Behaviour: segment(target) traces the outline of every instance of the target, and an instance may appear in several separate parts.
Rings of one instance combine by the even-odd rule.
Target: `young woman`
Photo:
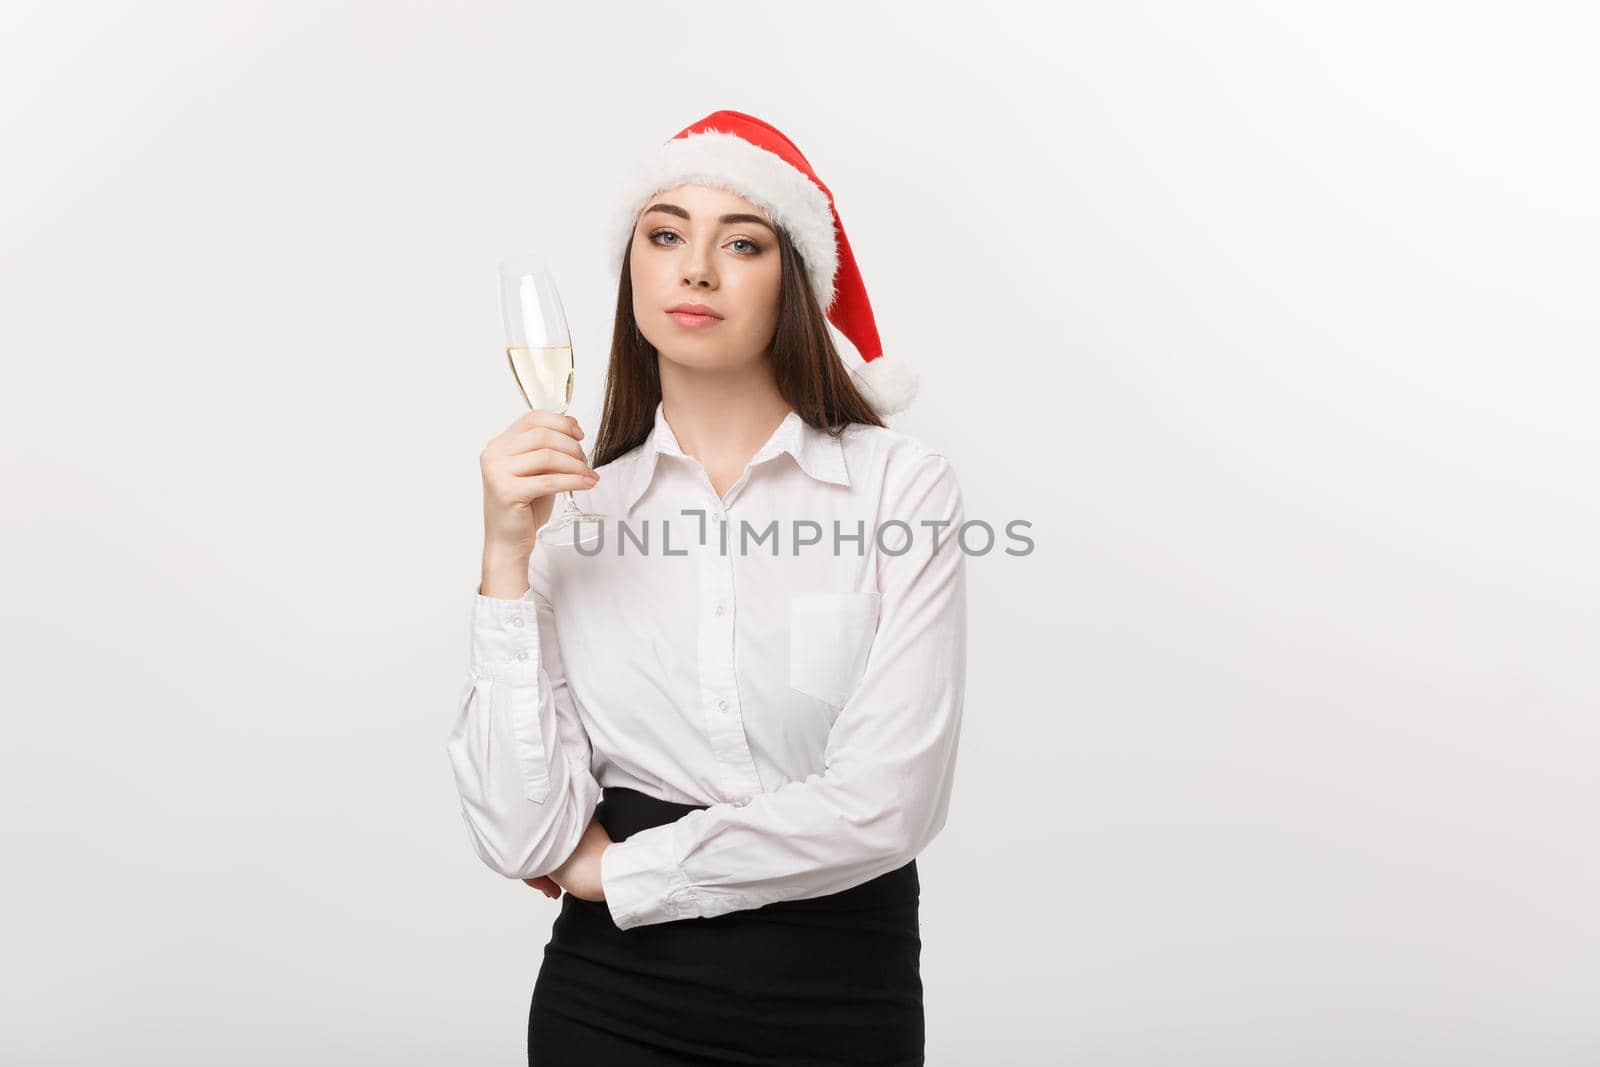
[[[470,674],[447,745],[473,847],[490,868],[563,898],[529,1006],[528,1052],[531,1065],[923,1064],[924,1029],[916,857],[946,823],[966,684],[966,595],[960,487],[942,452],[883,425],[880,415],[910,403],[916,377],[883,361],[864,288],[829,193],[788,138],[755,117],[721,110],[679,133],[646,162],[629,194],[612,353],[592,469],[572,417],[528,412],[482,450],[486,544],[472,627]],[[555,494],[567,488],[607,521],[583,548],[535,544]],[[827,333],[830,320],[862,356],[849,367]]]

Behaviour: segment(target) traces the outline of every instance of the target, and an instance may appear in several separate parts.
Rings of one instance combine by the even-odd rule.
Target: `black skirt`
[[[530,1067],[625,1067],[749,1065],[923,1065],[924,1019],[920,966],[919,883],[914,859],[894,871],[828,896],[772,902],[758,908],[617,929],[606,904],[564,894],[531,998],[527,1046]],[[632,789],[607,786],[595,813],[614,842],[640,830],[673,822],[700,806],[668,802]]]

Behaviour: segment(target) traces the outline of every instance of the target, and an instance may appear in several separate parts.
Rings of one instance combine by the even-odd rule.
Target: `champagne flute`
[[[539,255],[526,255],[500,261],[499,270],[507,352],[510,365],[526,403],[532,410],[565,414],[572,397],[574,366],[571,342],[565,316],[554,280]],[[559,493],[559,511],[536,534],[541,543],[569,547],[597,538],[606,516],[581,510],[570,489]],[[579,533],[585,523],[594,523],[584,538]]]

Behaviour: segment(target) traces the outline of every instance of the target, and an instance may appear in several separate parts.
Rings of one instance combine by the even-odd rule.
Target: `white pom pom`
[[[920,380],[918,372],[905,360],[890,358],[885,354],[852,368],[857,387],[881,416],[903,411],[909,408],[918,391]]]

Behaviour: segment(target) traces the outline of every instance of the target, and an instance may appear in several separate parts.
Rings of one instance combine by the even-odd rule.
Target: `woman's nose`
[[[697,249],[690,252],[684,265],[684,279],[693,285],[710,287],[715,285],[716,281],[714,270],[711,264],[709,252]]]

